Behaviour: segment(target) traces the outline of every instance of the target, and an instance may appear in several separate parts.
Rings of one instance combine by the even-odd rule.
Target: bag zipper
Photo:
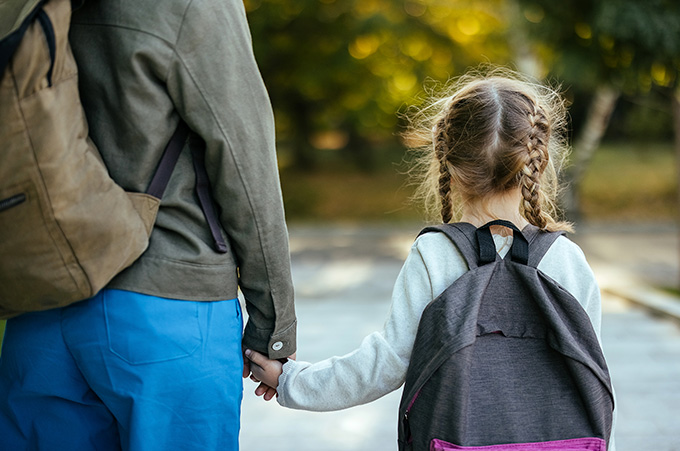
[[[416,393],[411,400],[404,414],[402,419],[404,426],[405,435],[407,444],[411,444],[413,442],[413,438],[411,432],[410,423],[410,419],[409,415],[414,403],[419,396],[422,389],[421,387]]]
[[[23,192],[19,194],[15,195],[3,200],[0,200],[0,212],[7,210],[20,204],[26,201],[26,196]]]

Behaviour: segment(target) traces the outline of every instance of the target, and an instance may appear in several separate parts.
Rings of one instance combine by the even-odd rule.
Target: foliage
[[[668,99],[668,90],[653,86],[649,93],[625,97],[617,106],[605,139],[611,141],[634,140],[640,142],[654,141],[659,142],[671,142],[673,138],[673,132],[672,115],[670,111]]]
[[[398,111],[406,104],[412,104],[427,78],[445,80],[484,60],[507,64],[510,56],[503,34],[508,26],[502,14],[503,0],[454,2],[450,5],[434,0],[299,0],[295,2],[284,0],[245,0],[254,41],[255,52],[275,109],[282,160],[285,166],[287,149],[293,165],[304,168],[313,166],[321,149],[342,149],[347,153],[355,152],[355,160],[364,165],[372,164],[366,156],[372,144],[393,141],[398,125]]]
[[[673,0],[650,0],[643,2],[635,0],[566,0],[559,2],[548,0],[519,0],[525,18],[524,27],[535,48],[543,50],[543,63],[548,65],[551,74],[572,89],[569,93],[573,100],[585,97],[588,104],[583,123],[574,123],[578,131],[574,134],[572,164],[566,174],[569,185],[560,202],[570,219],[577,219],[582,211],[579,198],[584,173],[604,136],[620,98],[639,100],[641,95],[648,95],[653,87],[661,87],[666,97],[664,110],[670,115],[674,89],[680,84],[680,2]]]
[[[281,166],[305,170],[315,168],[331,154],[362,168],[374,168],[377,164],[375,148],[394,146],[400,129],[399,114],[408,105],[418,103],[424,86],[460,75],[469,67],[486,62],[518,68],[540,78],[556,79],[563,84],[573,104],[571,110],[577,130],[592,92],[603,84],[610,85],[638,100],[657,88],[672,89],[680,83],[680,2],[675,0],[460,0],[278,0],[244,0],[252,33],[255,53],[274,105]]]
[[[633,222],[669,221],[674,219],[678,214],[677,195],[677,177],[675,169],[675,157],[671,144],[645,144],[623,143],[603,146],[594,157],[583,183],[582,196],[583,212],[584,218],[594,221],[608,220]]]
[[[649,91],[653,84],[665,87],[675,86],[680,82],[678,75],[680,68],[680,3],[675,0],[568,0],[558,2],[551,0],[520,0],[527,24],[527,29],[537,47],[544,49],[542,54],[547,56],[545,63],[551,67],[551,73],[568,83],[590,91],[602,83],[611,84],[629,94]]]
[[[388,222],[415,221],[423,218],[423,212],[408,200],[413,194],[413,188],[409,186],[405,175],[393,170],[389,167],[377,169],[371,174],[355,171],[340,171],[329,168],[317,170],[310,173],[302,173],[295,171],[282,171],[283,192],[287,219],[291,221],[363,221]]]

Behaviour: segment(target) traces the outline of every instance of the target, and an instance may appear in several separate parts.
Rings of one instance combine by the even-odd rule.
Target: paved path
[[[677,227],[671,224],[654,224],[650,225],[591,225],[578,228],[578,232],[573,239],[583,248],[591,264],[599,267],[602,284],[627,282],[632,279],[656,286],[677,287],[680,282],[680,271],[678,261],[680,250]]]
[[[299,359],[314,361],[352,351],[368,333],[381,328],[388,311],[392,286],[418,227],[383,228],[335,227],[299,227],[291,227],[291,246],[299,323]],[[680,329],[676,323],[653,317],[613,296],[605,296],[602,338],[617,393],[618,405],[617,447],[618,451],[680,451]],[[393,393],[373,403],[339,412],[315,413],[285,410],[273,402],[265,403],[251,394],[255,384],[246,381],[241,442],[243,451],[276,449],[282,451],[333,450],[396,450],[396,414],[401,392]],[[677,271],[675,231],[671,228],[636,230],[619,230],[591,227],[575,238],[583,247],[602,283],[608,284],[646,267],[642,278],[648,281],[657,276],[661,267],[664,281],[672,281]],[[626,251],[632,241],[636,245]]]

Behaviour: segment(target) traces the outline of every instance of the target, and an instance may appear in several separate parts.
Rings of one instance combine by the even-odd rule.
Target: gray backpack
[[[573,296],[537,268],[543,256],[560,234],[543,232],[531,225],[520,232],[511,222],[493,221],[478,229],[466,223],[448,224],[424,229],[421,233],[435,232],[444,233],[452,240],[467,261],[469,270],[426,307],[420,321],[399,409],[399,450],[467,450],[482,449],[491,451],[554,450],[606,450],[612,426],[613,398],[608,369],[597,337],[585,311]],[[492,224],[513,228],[514,237],[511,250],[504,260],[498,255],[489,228]]]

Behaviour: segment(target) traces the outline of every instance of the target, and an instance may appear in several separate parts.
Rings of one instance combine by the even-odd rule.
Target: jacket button
[[[278,341],[272,344],[272,348],[274,351],[278,351],[282,349],[283,347],[283,343],[280,341]]]

